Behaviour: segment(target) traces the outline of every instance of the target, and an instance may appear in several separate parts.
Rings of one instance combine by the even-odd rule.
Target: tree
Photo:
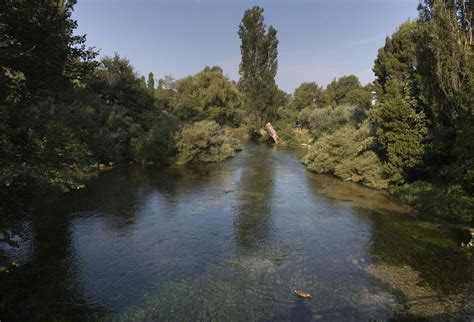
[[[277,59],[278,52],[277,51],[278,42],[277,37],[277,31],[271,26],[267,29],[264,23],[263,8],[255,6],[245,11],[238,33],[241,40],[241,62],[239,68],[240,80],[239,85],[244,97],[245,105],[251,118],[251,121],[256,128],[261,128],[276,115],[277,109],[275,102],[275,95],[278,89],[275,80],[278,66]]]
[[[109,109],[104,117],[103,125],[112,141],[113,150],[108,161],[114,161],[133,160],[135,154],[133,150],[146,134],[153,126],[157,116],[157,112],[155,108],[153,95],[149,91],[143,84],[143,79],[138,75],[133,67],[128,60],[116,54],[112,57],[104,57],[88,83],[90,89],[103,100]]]
[[[145,86],[142,78],[138,76],[134,68],[130,63],[128,59],[120,57],[117,53],[112,57],[107,56],[102,59],[98,68],[94,71],[94,75],[90,79],[88,83],[89,87],[110,105],[120,105],[126,108],[131,117],[142,122],[147,116],[147,114],[153,110],[153,97],[149,92]]]
[[[429,131],[427,141],[427,158],[433,173],[446,173],[454,162],[458,159],[458,155],[455,151],[455,146],[461,143],[457,138],[460,133],[465,133],[465,129],[470,128],[474,118],[474,65],[472,49],[472,14],[473,5],[471,1],[453,1],[433,0],[420,3],[418,26],[420,33],[417,49],[417,71],[419,75],[423,100],[422,107],[428,119]]]
[[[306,82],[301,84],[295,89],[293,97],[293,104],[296,110],[300,111],[306,107],[313,106],[322,107],[324,103],[323,89],[314,82]]]
[[[155,93],[155,101],[158,106],[165,110],[170,111],[172,110],[172,100],[175,94],[176,90],[176,81],[171,75],[166,75],[163,79],[159,79],[157,87]]]
[[[384,91],[386,83],[390,80],[396,80],[402,84],[406,84],[409,80],[413,81],[413,76],[416,70],[416,65],[417,61],[416,56],[416,44],[418,32],[417,23],[413,21],[409,21],[400,25],[397,31],[390,36],[386,38],[384,47],[380,48],[374,64],[373,70],[376,77],[376,84]]]
[[[39,91],[47,91],[51,94],[55,90],[63,90],[74,83],[77,84],[85,78],[95,65],[93,60],[97,54],[92,48],[86,48],[84,35],[73,35],[78,23],[70,18],[76,0],[62,1],[49,0],[41,2],[15,1],[8,1],[2,2],[2,9],[0,13],[0,44],[2,48],[0,56],[3,77],[10,79],[10,75],[22,74],[23,83],[28,95],[39,95]]]
[[[360,104],[358,103],[369,101],[371,97],[370,93],[362,87],[358,78],[354,75],[350,75],[348,76],[344,76],[334,80],[327,86],[326,90],[326,94],[331,102],[334,104]]]
[[[183,121],[199,121],[207,119],[215,121],[221,125],[238,126],[240,122],[240,94],[235,86],[229,78],[224,75],[222,69],[217,66],[212,67],[206,67],[200,72],[194,75],[186,77],[176,82],[176,91],[172,101],[172,110],[175,115]]]
[[[392,183],[403,183],[409,177],[408,172],[421,164],[424,156],[424,149],[423,140],[427,132],[424,114],[415,110],[415,101],[408,96],[402,89],[399,83],[393,79],[386,82],[386,92],[382,98],[381,103],[374,107],[371,113],[371,119],[375,132],[376,145],[379,154],[384,162],[384,169],[387,176]]]
[[[433,125],[453,127],[458,121],[473,113],[472,104],[465,104],[466,95],[462,93],[469,93],[470,98],[473,89],[472,58],[472,31],[470,26],[472,13],[472,3],[462,0],[456,1],[430,0],[420,4],[419,8],[420,16],[418,23],[420,34],[417,56],[418,60],[418,70],[420,74],[426,100],[427,115],[433,120]]]
[[[6,193],[29,190],[33,187],[49,188],[54,187],[65,190],[78,187],[81,179],[87,175],[86,169],[90,161],[88,148],[79,139],[75,129],[68,127],[61,111],[68,107],[66,97],[72,93],[74,89],[83,87],[86,79],[95,65],[95,51],[85,46],[85,36],[73,35],[78,23],[70,18],[75,1],[49,1],[37,2],[31,1],[3,1],[0,14],[0,77],[2,92],[0,96],[0,131],[2,153],[0,157],[0,193]],[[2,195],[1,200],[9,200]]]
[[[147,83],[147,87],[151,94],[154,95],[155,88],[154,81],[154,76],[152,72],[151,71],[148,75]]]

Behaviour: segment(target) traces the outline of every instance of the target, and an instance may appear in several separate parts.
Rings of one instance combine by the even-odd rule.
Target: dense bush
[[[224,129],[215,122],[207,120],[185,125],[181,131],[176,135],[177,159],[177,164],[184,164],[192,162],[218,162],[235,156],[235,152],[240,149],[240,142],[236,139],[224,131]]]
[[[474,197],[467,195],[460,186],[451,186],[446,189],[439,188],[430,183],[421,181],[418,181],[411,184],[406,184],[392,189],[392,193],[402,201],[414,206],[421,215],[441,218],[452,221],[458,221],[468,223],[474,222]]]
[[[307,166],[309,170],[319,173],[326,173],[335,175],[347,181],[359,182],[371,187],[378,188],[387,188],[387,181],[382,178],[382,164],[380,160],[374,152],[369,150],[372,144],[373,139],[370,135],[369,125],[365,123],[359,128],[349,125],[344,126],[331,134],[324,134],[310,149],[303,159],[303,163]]]

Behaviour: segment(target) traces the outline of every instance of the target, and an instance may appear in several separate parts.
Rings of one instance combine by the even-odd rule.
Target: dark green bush
[[[176,119],[172,116],[161,112],[154,122],[150,130],[142,137],[133,142],[133,152],[136,160],[142,163],[151,162],[159,164],[169,164],[176,151],[174,136],[178,129],[178,125]]]

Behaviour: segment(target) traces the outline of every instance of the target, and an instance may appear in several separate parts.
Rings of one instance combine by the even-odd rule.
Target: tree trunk
[[[265,126],[265,129],[268,133],[273,139],[276,144],[278,144],[278,137],[277,133],[269,121]]]

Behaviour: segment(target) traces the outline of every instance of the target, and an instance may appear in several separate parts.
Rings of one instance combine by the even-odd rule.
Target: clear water
[[[415,318],[471,320],[474,316],[473,299],[474,258],[471,251],[461,248],[462,236],[454,230],[427,223],[411,216],[410,210],[387,197],[384,193],[308,172],[299,161],[300,154],[298,150],[248,144],[236,158],[223,163],[191,168],[120,167],[103,173],[82,190],[63,195],[59,200],[48,202],[34,211],[31,222],[25,222],[27,241],[19,248],[2,245],[3,254],[17,259],[21,266],[8,273],[0,273],[2,293],[0,304],[0,320],[77,320],[270,321],[353,320]],[[299,298],[292,292],[296,289],[312,294],[312,300]]]

